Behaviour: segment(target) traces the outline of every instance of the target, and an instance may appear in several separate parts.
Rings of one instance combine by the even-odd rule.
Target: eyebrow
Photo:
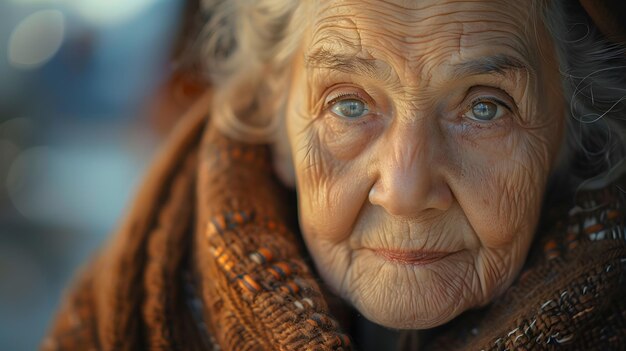
[[[350,74],[358,74],[382,80],[389,75],[390,66],[384,62],[373,58],[369,59],[359,57],[353,54],[345,54],[333,52],[325,49],[318,49],[305,56],[305,66],[308,68],[323,68]]]
[[[324,49],[318,49],[305,56],[305,64],[307,68],[324,68],[350,74],[359,74],[375,78],[387,77],[388,70],[389,66],[382,61],[375,59],[367,59],[348,54],[337,53]],[[533,76],[535,71],[531,67],[522,60],[513,56],[505,54],[496,54],[496,55],[481,57],[467,61],[452,65],[452,76],[456,79],[469,76],[496,74],[504,76],[513,71],[521,71]],[[385,68],[386,73],[381,72],[381,68]]]
[[[457,64],[453,65],[453,77],[458,78],[467,76],[493,74],[503,75],[503,76],[512,71],[522,71],[534,76],[534,71],[530,66],[520,59],[506,54],[498,54],[491,56],[481,57]]]

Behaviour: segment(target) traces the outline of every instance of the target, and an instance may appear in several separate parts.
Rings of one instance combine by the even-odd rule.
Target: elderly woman
[[[626,343],[626,243],[624,239],[624,118],[626,82],[626,55],[620,44],[620,28],[604,7],[556,0],[401,1],[295,0],[237,1],[202,1],[210,18],[201,41],[200,61],[208,67],[213,89],[189,111],[151,171],[122,229],[84,272],[62,308],[44,345],[44,350],[235,349],[257,350],[438,349],[618,349]]]

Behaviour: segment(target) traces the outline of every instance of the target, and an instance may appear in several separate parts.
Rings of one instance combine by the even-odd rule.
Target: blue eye
[[[342,99],[344,100],[339,100],[332,104],[331,111],[337,115],[341,117],[350,118],[359,118],[365,116],[369,111],[368,106],[362,101],[358,99]]]
[[[477,121],[484,122],[491,121],[501,117],[504,113],[504,107],[500,104],[492,101],[486,100],[481,100],[473,103],[468,110],[464,115],[466,117]]]

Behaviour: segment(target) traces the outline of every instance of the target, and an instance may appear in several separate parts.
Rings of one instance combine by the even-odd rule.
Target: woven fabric
[[[43,350],[348,350],[352,348],[350,340],[329,312],[327,300],[305,259],[289,218],[296,218],[296,211],[272,173],[268,148],[235,142],[219,134],[201,113],[183,121],[150,171],[127,218],[111,241],[82,272],[69,292],[42,346]],[[603,190],[580,194],[578,203],[570,213],[557,211],[556,216],[565,219],[538,236],[524,271],[512,287],[488,308],[459,317],[427,347],[431,349],[471,350],[566,349],[596,350],[621,349],[626,342],[626,305],[624,301],[626,252],[624,237],[624,194],[622,185],[614,184]],[[417,349],[419,338],[407,337],[404,349]]]

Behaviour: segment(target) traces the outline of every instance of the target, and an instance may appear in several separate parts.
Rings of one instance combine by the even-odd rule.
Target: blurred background
[[[193,97],[197,86],[184,83],[172,60],[189,7],[184,0],[0,0],[0,350],[36,350],[60,299],[63,290],[77,269],[111,233],[136,189],[146,166],[180,113]]]

